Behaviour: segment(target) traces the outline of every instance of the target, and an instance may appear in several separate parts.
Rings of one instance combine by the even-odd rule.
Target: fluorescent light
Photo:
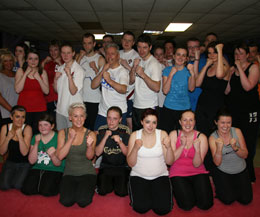
[[[111,33],[105,32],[107,36],[108,35],[123,35],[125,33],[123,32],[115,33]]]
[[[193,23],[170,23],[165,30],[165,32],[183,32],[189,28],[192,24]]]
[[[95,38],[95,40],[102,40],[104,35],[106,34],[94,34]]]
[[[148,30],[144,30],[143,33],[149,34],[158,35],[163,34],[163,31],[158,31]]]

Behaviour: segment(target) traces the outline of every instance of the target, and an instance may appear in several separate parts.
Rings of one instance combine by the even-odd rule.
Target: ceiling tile
[[[142,4],[140,4],[140,0],[130,0],[132,1],[127,0],[123,0],[123,9],[124,13],[127,12],[142,12],[147,13],[151,10],[153,3],[153,1],[149,0],[142,0]]]
[[[86,12],[87,11],[82,12],[84,11],[70,11],[70,12],[74,19],[78,22],[98,22],[98,18],[97,18],[95,13],[90,11]]]
[[[87,0],[58,0],[58,1],[66,10],[73,11],[71,10],[78,11],[83,11],[87,12],[88,11],[92,11],[92,7],[91,6]]]
[[[216,7],[219,3],[223,1],[224,0],[190,0],[187,5],[183,8],[181,12],[184,13],[206,13]]]
[[[153,10],[153,12],[165,12],[170,13],[168,12],[176,13],[180,11],[185,5],[186,3],[190,1],[191,0],[160,0],[156,0]]]
[[[102,22],[120,22],[122,19],[122,13],[118,12],[114,12],[110,11],[108,12],[97,12],[99,19]]]
[[[45,11],[44,14],[52,20],[57,21],[61,21],[70,22],[74,20],[72,18],[71,15],[64,11]]]
[[[175,17],[173,18],[172,22],[188,23],[192,23],[199,19],[199,18],[203,16],[203,14],[199,13],[181,13],[179,14]]]
[[[39,10],[56,11],[62,11],[65,9],[55,0],[26,0],[26,1]]]
[[[121,12],[122,7],[121,2],[121,0],[111,0],[103,2],[105,1],[103,0],[90,0],[90,1],[93,6],[95,11],[102,12],[106,12],[110,11],[108,12],[116,11]]]
[[[127,22],[132,23],[145,23],[147,19],[148,15],[148,12],[126,12],[124,15],[124,23],[129,23]]]
[[[226,18],[230,16],[227,14],[213,14],[209,13],[211,14],[207,14],[199,19],[196,23],[201,24],[214,24],[218,23],[222,21]]]
[[[172,21],[172,17],[173,17],[177,14],[173,13],[169,13],[155,12],[151,14],[149,18],[148,22],[163,22],[170,23]]]

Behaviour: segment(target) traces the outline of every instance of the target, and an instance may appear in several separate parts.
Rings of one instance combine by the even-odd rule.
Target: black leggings
[[[213,205],[213,194],[208,174],[201,174],[197,175],[184,177],[172,177],[171,180],[173,188],[173,193],[177,203],[180,208],[184,210],[190,210],[195,206],[196,206],[201,209],[206,210],[212,207]]]
[[[215,168],[213,174],[213,179],[215,186],[216,192],[216,196],[219,200],[225,204],[230,204],[234,202],[235,201],[237,201],[242,204],[248,204],[252,201],[253,197],[252,188],[248,172],[248,170],[246,169],[240,173],[236,174],[228,174],[221,171],[216,167]]]
[[[29,195],[40,194],[44,196],[53,196],[58,194],[59,192],[59,186],[62,176],[63,173],[61,172],[50,171],[44,170],[35,169],[31,169],[28,174],[24,182],[23,186],[21,190],[23,194]]]
[[[76,203],[81,207],[85,207],[91,203],[95,191],[96,181],[96,175],[88,175],[76,176],[66,175],[62,177],[62,178],[60,186],[60,203],[67,207],[71,206],[75,203]]]
[[[97,186],[98,194],[103,195],[110,193],[114,190],[115,194],[122,197],[127,195],[128,193],[127,185],[128,183],[129,172],[130,172],[128,168],[102,168],[104,169],[100,169],[97,178]]]
[[[136,212],[141,213],[145,213],[151,209],[158,215],[164,215],[168,213],[172,210],[173,204],[172,191],[171,184],[170,180],[168,176],[162,176],[153,180],[149,180],[145,179],[135,176],[130,176],[129,181],[129,194],[131,202],[131,205]]]

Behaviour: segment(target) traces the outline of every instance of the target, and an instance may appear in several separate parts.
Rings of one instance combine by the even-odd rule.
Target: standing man
[[[174,55],[176,44],[174,40],[166,40],[164,43],[165,54],[165,58],[167,61],[166,66],[172,66],[174,63],[173,55]]]
[[[134,59],[139,58],[139,56],[137,52],[132,48],[134,46],[135,42],[135,37],[133,33],[129,31],[126,31],[123,35],[121,42],[122,44],[123,50],[121,50],[119,51],[120,55],[120,64],[126,69],[130,72],[133,65]],[[126,119],[127,117],[127,123],[128,127],[132,130],[132,110],[133,106],[134,90],[134,84],[128,86],[127,95],[127,114]]]
[[[105,48],[107,44],[115,42],[114,41],[114,37],[111,35],[104,35],[103,38],[102,46],[99,50],[99,52],[104,58],[106,54],[105,53]]]
[[[83,68],[85,72],[85,76],[83,86],[83,100],[86,107],[87,117],[84,126],[90,130],[94,130],[94,126],[95,122],[98,112],[98,106],[100,102],[101,98],[101,92],[99,88],[95,89],[91,89],[91,82],[96,76],[100,70],[105,64],[105,60],[101,55],[94,51],[94,48],[96,44],[94,35],[90,33],[87,33],[83,35],[82,41],[84,50],[81,50],[79,54],[77,55],[76,60],[82,67]]]
[[[126,118],[127,106],[126,97],[127,87],[129,83],[129,73],[124,67],[120,65],[119,60],[120,59],[118,46],[114,43],[109,43],[105,48],[106,59],[107,63],[104,66],[101,72],[97,74],[97,76],[92,80],[91,84],[91,88],[96,89],[101,85],[102,91],[102,95],[98,110],[98,114],[95,123],[94,130],[97,131],[99,127],[106,124],[106,120],[107,110],[112,106],[118,106],[122,111],[122,123],[126,126]]]
[[[161,66],[157,59],[151,54],[152,45],[151,44],[151,39],[147,34],[143,34],[138,37],[137,42],[137,47],[138,53],[141,59],[135,59],[134,64],[131,70],[130,75],[130,84],[135,83],[135,93],[133,107],[133,117],[132,115],[133,123],[133,131],[135,131],[142,128],[141,122],[140,122],[143,111],[148,108],[158,109],[158,93],[160,89],[162,74]]]

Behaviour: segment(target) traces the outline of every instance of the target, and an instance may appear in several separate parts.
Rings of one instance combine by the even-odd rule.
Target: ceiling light
[[[106,34],[94,34],[95,38],[95,40],[102,40],[104,35]]]
[[[163,31],[158,31],[148,30],[144,30],[143,33],[155,35],[158,35],[163,34]]]
[[[124,33],[125,32],[113,33],[105,32],[106,35],[123,35]]]
[[[170,23],[165,30],[165,32],[183,32],[189,28],[192,24],[193,23]]]

